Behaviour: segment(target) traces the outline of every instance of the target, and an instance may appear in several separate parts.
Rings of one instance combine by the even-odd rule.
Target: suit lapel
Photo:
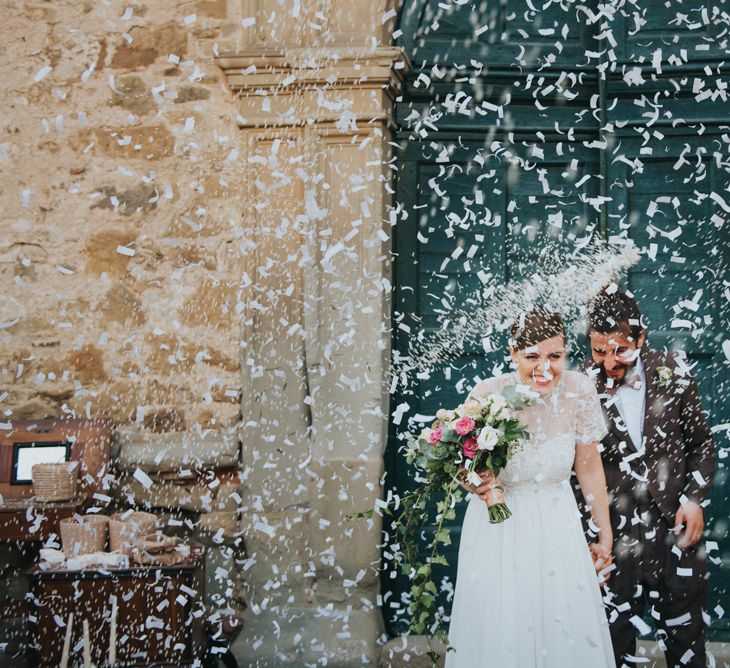
[[[658,417],[658,413],[661,407],[659,401],[655,380],[656,376],[657,361],[654,352],[648,349],[644,346],[641,353],[641,357],[644,369],[646,383],[642,432],[644,438],[646,453],[650,451],[656,435],[656,429]]]
[[[633,442],[629,436],[619,412],[617,405],[616,395],[609,395],[606,390],[606,378],[603,372],[599,372],[596,376],[596,387],[602,404],[608,417],[609,425],[609,430],[621,441],[626,441],[635,450]],[[619,425],[624,427],[623,431]]]

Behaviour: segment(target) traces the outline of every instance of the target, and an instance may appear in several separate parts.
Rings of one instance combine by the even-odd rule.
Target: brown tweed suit
[[[705,604],[707,572],[703,544],[681,550],[672,532],[678,507],[686,498],[701,504],[707,499],[714,471],[714,444],[701,404],[695,380],[688,375],[674,374],[667,385],[660,385],[657,369],[663,365],[675,371],[679,365],[673,357],[644,347],[640,352],[646,379],[642,450],[633,443],[622,420],[614,396],[607,393],[605,373],[588,361],[582,368],[595,381],[610,431],[603,440],[602,457],[609,496],[616,568],[611,574],[606,593],[611,633],[618,666],[637,664],[626,658],[635,655],[635,621],[643,617],[647,600],[666,647],[668,666],[705,667],[703,608]]]

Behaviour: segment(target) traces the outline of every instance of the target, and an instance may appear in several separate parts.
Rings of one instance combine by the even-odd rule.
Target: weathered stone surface
[[[159,509],[180,510],[196,513],[207,513],[213,511],[215,494],[205,484],[198,481],[192,481],[188,482],[172,480],[162,480],[154,478],[150,486],[146,487],[130,473],[120,475],[117,490],[118,496],[135,505]]]
[[[326,663],[327,667],[348,668],[355,666],[376,666],[378,659],[378,643],[383,633],[382,621],[377,610],[311,607],[292,607],[287,611],[286,624],[281,624],[282,617],[275,611],[262,609],[255,612],[250,609],[246,611],[242,630],[231,649],[242,668],[266,668],[270,667],[316,665]]]
[[[203,543],[211,546],[228,545],[232,544],[241,534],[239,518],[241,514],[237,512],[217,511],[205,513],[200,516],[196,528],[195,537]]]
[[[182,468],[196,468],[200,469],[233,467],[237,465],[239,460],[239,447],[236,435],[217,432],[199,434],[190,431],[159,434],[144,432],[128,428],[120,428],[115,435],[120,447],[117,464],[121,469],[134,471],[137,467],[150,471],[176,471]]]
[[[91,344],[86,344],[77,349],[70,352],[67,359],[69,363],[75,370],[75,377],[84,382],[104,380],[107,376],[104,366],[104,360],[102,352],[95,346]]]
[[[381,497],[380,479],[383,467],[382,458],[374,458],[367,460],[326,460],[310,462],[309,467],[313,474],[310,479],[310,495],[313,507],[310,517],[311,543],[313,554],[325,556],[316,560],[318,581],[332,579],[340,589],[343,581],[357,582],[357,587],[367,587],[377,584],[379,577],[380,551],[378,547],[381,523],[376,515],[371,521],[363,519],[347,520],[346,515],[372,509],[376,499]]]
[[[194,4],[195,10],[201,14],[212,17],[223,19],[227,17],[228,4],[227,0],[197,0]]]
[[[281,593],[286,594],[278,597],[285,601],[291,591],[303,592],[305,584],[309,585],[314,574],[308,570],[306,550],[309,530],[307,508],[291,508],[286,510],[274,512],[246,512],[241,515],[241,529],[243,533],[246,553],[249,560],[243,579],[248,601],[251,605],[257,605],[266,597]]]
[[[24,310],[17,325],[0,329],[0,339],[12,363],[0,366],[0,385],[9,391],[2,407],[37,419],[48,409],[111,416],[121,430],[183,428],[182,413],[188,434],[145,432],[115,444],[120,480],[117,502],[151,508],[177,522],[166,529],[191,538],[200,514],[215,513],[201,523],[208,533],[247,508],[246,543],[254,555],[238,560],[233,597],[222,577],[211,590],[230,601],[239,594],[282,626],[281,635],[291,637],[296,664],[340,661],[362,665],[360,640],[367,636],[366,658],[376,645],[378,622],[371,572],[358,579],[358,559],[370,551],[336,516],[343,477],[358,471],[325,463],[330,455],[343,461],[382,448],[375,417],[363,419],[362,411],[378,407],[379,365],[373,351],[390,336],[380,328],[380,277],[387,273],[380,244],[370,245],[386,211],[381,148],[388,140],[387,127],[376,118],[359,137],[332,128],[339,111],[320,117],[315,85],[305,92],[315,105],[274,84],[277,95],[252,95],[258,113],[272,105],[257,130],[241,99],[226,86],[212,54],[229,50],[254,54],[361,40],[393,33],[380,19],[392,1],[303,3],[298,19],[285,12],[272,24],[270,2],[136,0],[123,8],[84,0],[80,3],[8,3],[3,17],[6,57],[0,65],[6,115],[0,151],[0,180],[15,185],[0,192],[3,238],[0,242],[0,294],[10,294]],[[328,101],[342,102],[359,119],[385,110],[387,95],[366,64],[360,73],[365,88],[341,76],[339,51],[328,62]],[[224,433],[242,417],[244,482],[190,490],[194,483],[162,479],[156,473],[239,464],[236,435],[223,448]],[[322,252],[352,230],[355,217],[364,223],[334,263],[337,276],[323,276]],[[290,634],[282,611],[298,608],[307,619],[301,641]],[[78,385],[72,397],[66,389],[40,394],[51,372]],[[373,384],[356,394],[340,377],[369,377]],[[344,547],[345,542],[364,552],[335,569]],[[154,478],[149,490],[131,475],[139,465]],[[354,604],[349,630],[326,615],[344,613]],[[262,661],[278,663],[271,632],[259,651],[274,651]],[[265,64],[254,75],[276,79],[280,71]],[[341,344],[351,336],[368,339],[367,347]],[[97,352],[70,360],[69,354],[92,345]],[[370,601],[370,621],[359,617],[362,600]],[[279,131],[268,124],[272,118],[292,125]],[[371,318],[351,317],[361,307],[370,309]],[[241,27],[246,15],[256,16],[255,26]],[[339,476],[318,487],[318,477]],[[243,390],[239,408],[234,391]],[[314,315],[304,318],[305,303]]]
[[[240,612],[230,607],[233,597],[238,568],[236,558],[239,552],[228,547],[216,547],[206,550],[206,561],[205,565],[206,577],[206,589],[205,593],[206,601],[213,609],[229,608],[236,614]]]
[[[88,150],[115,158],[150,160],[157,160],[172,155],[175,143],[174,138],[167,126],[160,124],[156,125],[131,127],[101,127],[87,130],[83,130],[70,140],[71,146],[80,151]]]
[[[116,81],[116,91],[112,91],[111,106],[119,106],[140,116],[150,113],[156,109],[156,105],[153,98],[144,81],[141,77],[132,75],[131,76],[119,77]]]
[[[75,388],[74,384],[70,381],[54,380],[49,380],[44,382],[43,382],[39,389],[39,394],[44,397],[58,401],[61,401],[69,398],[73,396]]]
[[[46,418],[58,416],[59,411],[56,406],[39,399],[32,399],[16,405],[11,409],[12,413],[10,417],[14,420],[42,420]]]
[[[171,54],[182,56],[187,52],[187,33],[175,23],[171,22],[159,27],[150,27],[142,26],[133,28],[129,31],[132,38],[131,44],[123,41],[117,46],[111,61],[111,67],[117,69],[139,69],[151,64],[160,56]]]
[[[194,363],[195,350],[189,341],[179,336],[172,334],[164,334],[156,335],[152,334],[145,337],[148,347],[148,353],[145,361],[148,369],[154,373],[163,375],[174,374],[191,369]]]
[[[182,310],[182,318],[185,323],[192,326],[201,325],[226,328],[232,326],[232,317],[235,313],[235,309],[237,301],[238,285],[235,281],[215,284],[201,285],[194,295],[187,301]]]
[[[177,92],[177,96],[174,100],[174,102],[179,104],[194,101],[209,99],[210,95],[209,89],[199,86],[182,86]]]
[[[219,485],[216,490],[216,499],[214,505],[214,510],[219,511],[230,512],[237,511],[242,505],[243,486],[237,482],[227,482]]]
[[[154,186],[143,185],[139,187],[118,192],[116,186],[103,186],[98,189],[101,197],[89,208],[94,209],[111,209],[125,216],[147,212],[156,208],[160,193]]]
[[[131,257],[117,251],[118,247],[128,247],[136,236],[132,233],[114,229],[109,229],[94,233],[88,238],[85,245],[86,263],[86,271],[93,276],[106,272],[114,276],[119,276],[125,273]]]
[[[173,407],[164,407],[155,409],[149,413],[145,413],[143,424],[144,429],[155,433],[176,432],[180,432],[184,430],[186,426],[185,415],[183,408]]]
[[[146,320],[142,304],[131,290],[121,283],[116,283],[105,294],[100,304],[100,309],[102,314],[111,321],[134,327],[142,325]]]

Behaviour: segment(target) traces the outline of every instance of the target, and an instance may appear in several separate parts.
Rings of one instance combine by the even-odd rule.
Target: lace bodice
[[[555,389],[548,396],[536,400],[536,405],[525,407],[520,413],[520,420],[527,425],[530,437],[514,455],[500,475],[499,480],[507,489],[524,484],[554,484],[569,480],[577,447],[585,446],[601,439],[606,433],[605,421],[595,387],[589,378],[579,372],[564,371]],[[472,391],[489,392],[500,392],[505,386],[521,384],[516,372],[488,379],[478,384]]]

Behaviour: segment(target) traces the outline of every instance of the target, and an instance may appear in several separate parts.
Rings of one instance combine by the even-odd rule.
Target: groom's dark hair
[[[645,329],[641,321],[641,313],[635,300],[627,294],[616,287],[607,286],[592,301],[589,317],[589,332],[593,331],[603,334],[608,334],[612,332],[620,332],[629,337],[634,341],[638,341],[640,335]]]

